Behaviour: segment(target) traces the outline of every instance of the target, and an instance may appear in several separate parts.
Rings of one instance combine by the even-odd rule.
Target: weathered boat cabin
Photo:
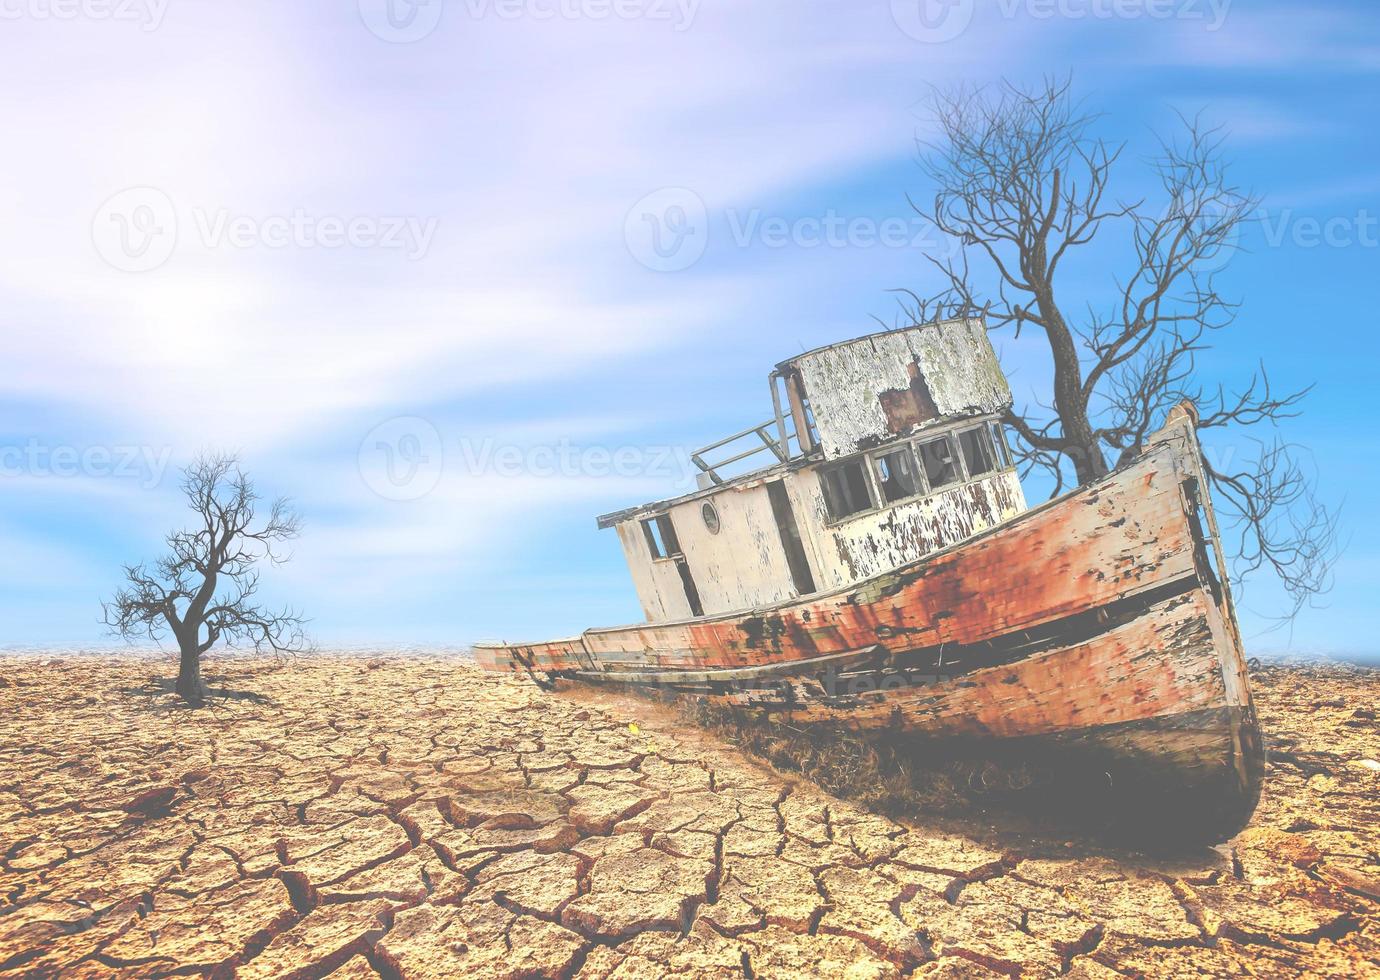
[[[1014,517],[1027,508],[999,420],[1011,403],[1011,393],[980,319],[964,318],[882,332],[812,350],[781,362],[769,376],[774,417],[693,453],[700,487],[692,493],[599,517],[599,526],[616,528],[647,621],[666,622],[779,603],[799,596],[841,588],[907,564]],[[734,474],[734,469],[763,459],[767,465]]]

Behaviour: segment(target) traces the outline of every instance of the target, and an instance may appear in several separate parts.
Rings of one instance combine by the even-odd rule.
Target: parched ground
[[[764,768],[658,706],[624,697],[578,693],[547,694],[450,659],[318,657],[293,663],[220,661],[229,688],[259,696],[188,712],[151,682],[162,665],[136,660],[0,659],[0,976],[109,977],[202,974],[247,977],[596,977],[1197,976],[1358,976],[1380,972],[1380,735],[1374,715],[1377,675],[1358,670],[1269,668],[1256,672],[1257,694],[1276,755],[1256,823],[1229,845],[1169,860],[1006,836],[976,822],[972,836],[884,819]]]

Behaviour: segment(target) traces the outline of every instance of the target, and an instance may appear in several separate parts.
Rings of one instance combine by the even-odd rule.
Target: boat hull
[[[587,631],[579,638],[538,644],[492,644],[475,648],[478,661],[490,669],[669,690],[706,697],[745,711],[787,716],[793,724],[819,724],[938,740],[992,741],[1046,748],[1086,761],[1165,825],[1221,840],[1246,824],[1259,798],[1264,753],[1190,415],[1179,412],[1141,457],[1108,477],[937,554],[843,590],[733,615]]]

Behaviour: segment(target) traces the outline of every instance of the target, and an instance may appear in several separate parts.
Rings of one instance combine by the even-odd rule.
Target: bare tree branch
[[[1111,178],[1123,150],[1091,135],[1097,118],[1072,98],[1069,78],[1050,78],[1028,90],[1007,83],[992,92],[965,86],[932,95],[938,138],[920,145],[922,170],[935,188],[931,204],[914,209],[960,247],[955,255],[925,257],[939,276],[939,289],[926,296],[902,289],[901,312],[914,324],[951,316],[984,315],[991,330],[1035,330],[1047,340],[1051,378],[1050,405],[1018,406],[1004,420],[1018,437],[1013,450],[1023,475],[1043,471],[1060,494],[1069,482],[1086,483],[1109,472],[1109,459],[1121,462],[1136,457],[1175,403],[1190,399],[1198,409],[1200,429],[1220,430],[1280,423],[1295,416],[1308,389],[1276,393],[1264,367],[1231,394],[1224,384],[1206,388],[1198,379],[1196,359],[1213,335],[1235,323],[1238,306],[1219,293],[1216,278],[1260,200],[1233,183],[1222,156],[1222,131],[1181,115],[1176,138],[1162,140],[1152,165],[1163,199],[1154,205],[1143,199],[1110,203]],[[1290,616],[1328,587],[1337,549],[1337,512],[1318,502],[1313,481],[1299,465],[1295,448],[1275,439],[1236,472],[1209,471],[1219,506],[1233,530],[1234,566],[1238,579],[1265,568],[1274,573],[1294,602]],[[1061,264],[1095,241],[1130,257],[1111,304],[1079,302],[1056,276]]]

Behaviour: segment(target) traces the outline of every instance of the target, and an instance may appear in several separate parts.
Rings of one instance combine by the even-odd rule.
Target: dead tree
[[[1011,410],[1005,420],[1016,435],[1023,475],[1042,470],[1052,478],[1056,496],[1072,481],[1082,485],[1104,476],[1116,462],[1136,455],[1173,405],[1187,398],[1198,408],[1200,431],[1253,426],[1271,430],[1252,457],[1234,466],[1205,460],[1238,580],[1263,566],[1274,571],[1294,603],[1286,618],[1328,587],[1336,548],[1336,513],[1320,503],[1296,448],[1274,432],[1278,422],[1293,417],[1308,389],[1276,393],[1263,366],[1234,393],[1199,380],[1194,357],[1235,320],[1238,305],[1219,294],[1216,278],[1260,200],[1230,182],[1218,131],[1186,118],[1180,135],[1162,142],[1152,168],[1161,193],[1155,200],[1110,201],[1109,186],[1123,148],[1090,135],[1096,118],[1071,98],[1069,80],[1052,79],[1030,90],[1006,84],[996,94],[968,88],[935,95],[936,141],[921,144],[921,167],[935,187],[932,205],[915,210],[957,245],[949,256],[927,255],[942,276],[941,289],[925,297],[904,289],[903,313],[916,322],[979,311],[992,330],[1033,331],[1047,343],[1052,374],[1048,402]],[[1095,254],[1125,259],[1109,300],[1079,294],[1067,266]]]
[[[274,500],[262,525],[254,526],[257,492],[232,455],[203,455],[185,469],[181,487],[197,519],[189,530],[171,532],[166,539],[169,553],[149,567],[143,564],[124,566],[126,585],[103,607],[105,623],[113,633],[131,641],[144,638],[159,640],[170,633],[180,649],[176,692],[191,706],[202,706],[208,693],[201,674],[201,656],[221,641],[229,646],[248,645],[261,652],[296,653],[309,649],[303,618],[289,610],[271,614],[255,603],[260,578],[255,565],[264,558],[276,565],[291,557],[274,549],[299,535],[302,520],[284,497]]]

